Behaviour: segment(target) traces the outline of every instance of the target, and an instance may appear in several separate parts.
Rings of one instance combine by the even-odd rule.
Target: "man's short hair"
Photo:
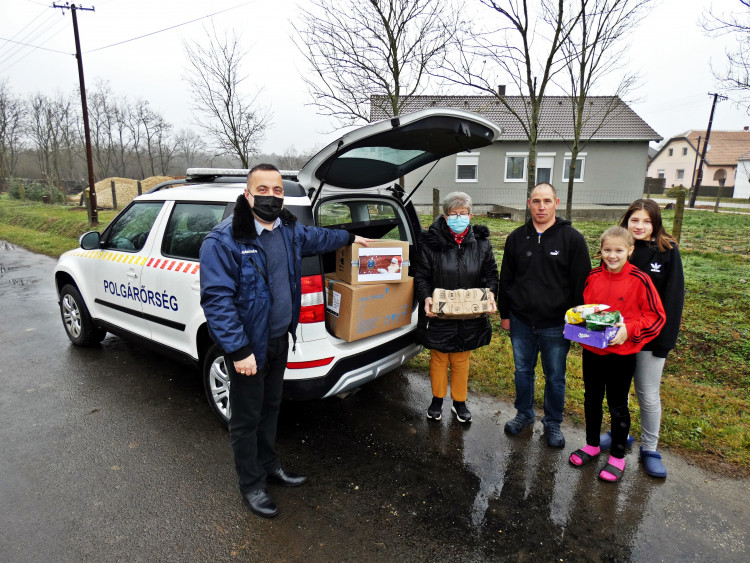
[[[277,167],[271,164],[267,163],[262,163],[253,167],[249,172],[247,178],[249,179],[252,174],[257,171],[274,171],[280,173]]]
[[[553,192],[554,198],[557,199],[557,191],[556,189],[551,183],[547,182],[541,182],[537,184],[536,184],[532,190],[530,195],[538,188],[542,187],[546,187],[550,188]]]

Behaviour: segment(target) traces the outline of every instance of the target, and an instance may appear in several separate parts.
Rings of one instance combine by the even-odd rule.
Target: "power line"
[[[37,45],[33,45],[0,37],[0,41],[4,41],[12,43],[19,45],[31,47],[35,49],[39,49],[52,52],[69,55],[71,55],[74,53],[47,48]]]
[[[210,14],[188,21],[178,24],[156,31],[108,45],[94,49],[86,51],[87,54],[123,44],[154,35],[177,28],[221,14],[238,8],[251,3],[249,2],[244,2],[244,3]]]
[[[10,37],[10,40],[19,42],[30,43],[38,37],[47,32],[54,23],[55,14],[48,13],[46,18],[41,21],[35,18],[20,30]],[[6,58],[19,50],[19,47],[12,45],[7,45],[7,49],[5,49],[5,53]],[[24,33],[31,24],[36,24],[34,28],[25,33]]]
[[[18,63],[31,54],[37,49],[51,50],[41,47],[58,35],[65,28],[65,21],[61,19],[57,24],[53,23],[44,30],[43,30],[42,34],[49,34],[46,38],[42,40],[41,45],[36,45],[32,47],[34,48],[25,52],[21,52],[22,46],[15,46],[0,62],[0,64],[6,63],[0,70],[0,72],[5,72],[10,68]],[[64,54],[69,54],[71,53],[61,52]],[[12,59],[18,57],[14,60]]]

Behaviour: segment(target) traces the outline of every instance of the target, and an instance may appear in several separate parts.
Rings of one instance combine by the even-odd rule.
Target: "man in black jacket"
[[[540,352],[545,376],[544,409],[545,416],[542,420],[547,442],[552,447],[564,447],[565,439],[560,427],[564,408],[565,392],[566,359],[570,344],[563,336],[564,316],[567,309],[582,303],[583,285],[592,265],[584,237],[566,220],[555,217],[555,212],[560,202],[554,187],[548,183],[539,183],[533,190],[527,203],[531,213],[531,219],[507,236],[500,274],[499,308],[502,328],[509,331],[514,354],[516,397],[515,401],[516,417],[505,424],[505,431],[515,436],[535,422],[534,401],[535,369]]]

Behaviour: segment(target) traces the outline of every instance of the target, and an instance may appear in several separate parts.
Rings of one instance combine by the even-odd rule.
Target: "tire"
[[[214,344],[209,349],[204,360],[202,374],[204,388],[207,400],[213,411],[219,418],[224,426],[228,426],[230,414],[229,394],[230,390],[230,384],[229,373],[226,367],[224,359],[223,352],[218,345]]]
[[[105,337],[107,332],[94,324],[86,305],[77,288],[72,285],[65,285],[62,289],[60,295],[60,310],[63,323],[66,333],[73,344],[79,346],[92,346],[100,343]]]

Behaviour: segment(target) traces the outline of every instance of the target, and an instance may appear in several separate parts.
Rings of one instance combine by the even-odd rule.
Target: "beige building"
[[[694,185],[697,168],[699,164],[706,132],[690,130],[665,142],[651,161],[646,175],[650,178],[664,178],[666,188],[681,185],[689,188]],[[712,131],[706,155],[701,186],[714,188],[713,193],[701,192],[707,195],[714,195],[719,185],[734,190],[739,158],[750,150],[750,130],[742,131]],[[729,195],[728,191],[723,195]]]

